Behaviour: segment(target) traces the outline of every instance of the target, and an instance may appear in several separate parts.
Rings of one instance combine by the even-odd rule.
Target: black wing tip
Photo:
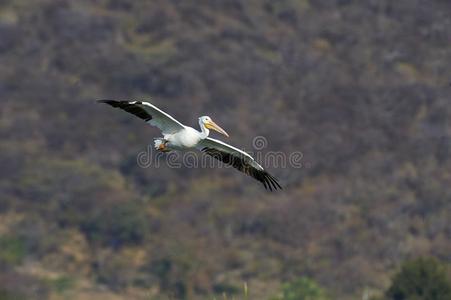
[[[124,102],[119,100],[105,99],[98,99],[100,100],[96,100],[96,102],[101,103],[109,103]]]
[[[109,105],[115,108],[119,108],[124,110],[146,121],[147,122],[153,119],[152,118],[152,117],[143,107],[139,106],[143,102],[141,101],[131,101],[115,100],[103,99],[101,100],[97,100],[98,103],[104,103]]]
[[[263,174],[263,177],[261,181],[265,187],[266,190],[272,191],[283,190],[282,186],[279,184],[276,178],[265,171]]]
[[[107,104],[114,107],[118,107],[121,104],[125,104],[123,103],[127,101],[125,101],[111,100],[107,99],[104,99],[100,100],[96,100],[97,103],[102,103]]]
[[[270,175],[267,171],[263,170],[259,170],[255,169],[246,171],[243,164],[238,165],[234,164],[231,160],[227,158],[219,151],[213,148],[205,147],[200,150],[203,152],[234,167],[257,180],[262,183],[265,189],[272,192],[283,189],[274,176]]]
[[[131,104],[129,103],[134,102],[134,104],[142,104],[142,101],[136,101],[120,100],[104,99],[99,99],[101,100],[96,100],[96,102],[101,103],[105,103],[109,104],[114,103],[118,103],[127,104],[125,103]]]
[[[103,103],[111,105],[129,104],[133,101],[120,100],[104,99],[99,99],[101,100],[96,100],[97,103]],[[140,103],[135,103],[138,104],[142,104]]]

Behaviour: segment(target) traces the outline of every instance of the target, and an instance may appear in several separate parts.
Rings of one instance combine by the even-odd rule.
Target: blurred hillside
[[[279,0],[182,1],[178,0],[0,0],[0,299],[212,299],[225,293],[239,298],[244,282],[249,286],[250,299],[266,300],[277,295],[285,283],[306,277],[336,299],[360,299],[365,291],[381,296],[401,262],[421,255],[434,257],[445,263],[451,262],[451,129],[450,118],[451,68],[451,2],[443,0]],[[286,187],[281,193],[268,193],[257,183],[232,169],[172,169],[163,164],[158,168],[139,168],[135,159],[160,133],[133,116],[93,102],[104,98],[149,100],[187,125],[197,126],[197,117],[208,114],[232,135],[227,141],[250,150],[254,136],[265,136],[270,144],[263,151],[303,152],[304,169],[267,167]]]

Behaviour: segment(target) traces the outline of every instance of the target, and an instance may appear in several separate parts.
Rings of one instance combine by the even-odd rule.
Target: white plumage
[[[199,117],[199,124],[201,131],[196,130],[193,128],[182,124],[171,116],[150,103],[138,101],[99,100],[98,102],[107,104],[124,110],[144,120],[151,125],[158,127],[162,131],[163,137],[154,139],[154,146],[158,151],[167,152],[175,150],[198,149],[210,156],[232,166],[242,172],[254,178],[262,183],[266,189],[273,190],[282,189],[277,180],[267,172],[246,152],[218,140],[214,139],[208,137],[211,129],[228,136],[227,133],[207,116]]]

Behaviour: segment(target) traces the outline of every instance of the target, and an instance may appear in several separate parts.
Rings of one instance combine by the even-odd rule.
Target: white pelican
[[[158,127],[161,131],[164,137],[155,139],[155,147],[158,151],[167,152],[173,150],[177,150],[198,149],[210,156],[232,166],[242,172],[254,178],[262,183],[266,189],[273,190],[281,189],[280,185],[274,177],[264,170],[248,153],[216,139],[209,138],[210,129],[214,130],[228,137],[228,134],[220,127],[208,116],[203,116],[199,118],[200,131],[184,125],[171,116],[150,103],[146,102],[138,101],[99,100],[98,102],[107,104],[113,107],[122,109],[144,120],[149,124]]]

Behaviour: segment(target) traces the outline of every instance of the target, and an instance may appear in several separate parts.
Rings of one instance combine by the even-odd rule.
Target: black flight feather
[[[104,100],[99,100],[96,102],[108,104],[113,107],[122,109],[146,121],[146,122],[151,120],[152,116],[143,108],[139,105],[143,103],[139,101],[133,101],[133,104],[128,101],[105,100]]]
[[[225,152],[219,150],[214,148],[205,147],[201,150],[208,155],[233,167],[249,176],[250,176],[262,183],[266,189],[271,191],[281,189],[283,189],[274,177],[264,170],[257,169],[251,165],[249,163],[243,156],[235,155]]]

